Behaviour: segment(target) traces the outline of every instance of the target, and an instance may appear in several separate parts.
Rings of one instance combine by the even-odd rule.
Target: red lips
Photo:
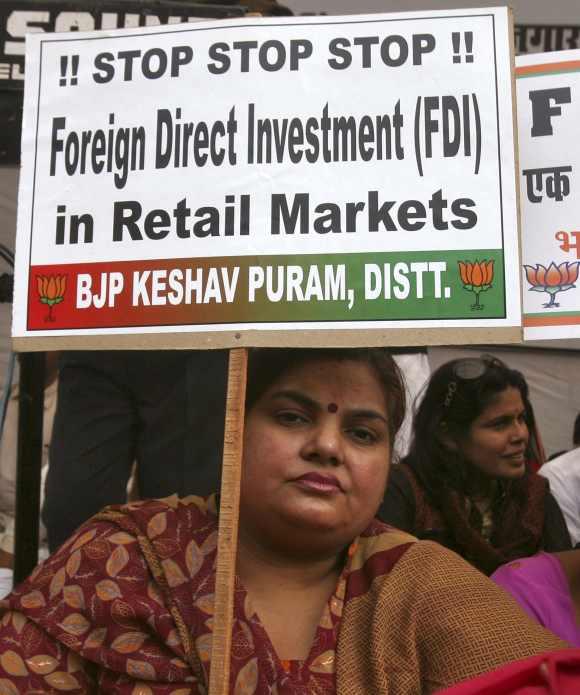
[[[338,479],[332,475],[311,472],[297,478],[293,481],[302,485],[302,486],[316,491],[325,492],[334,492],[343,491],[342,487]]]

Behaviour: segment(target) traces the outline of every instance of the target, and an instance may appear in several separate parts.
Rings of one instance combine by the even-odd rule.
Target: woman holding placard
[[[487,356],[454,360],[443,365],[433,374],[415,415],[410,453],[392,472],[380,513],[383,520],[420,538],[435,540],[452,549],[488,575],[507,561],[534,554],[541,549],[554,551],[570,549],[571,543],[562,514],[544,479],[529,470],[528,461],[542,459],[526,382],[522,374],[495,358]]]
[[[525,616],[504,592],[454,554],[434,543],[423,543],[374,519],[388,475],[393,441],[404,415],[404,388],[398,369],[386,350],[260,350],[250,355],[231,662],[231,693],[428,693],[513,660],[560,647],[564,644]],[[6,600],[0,630],[0,687],[3,692],[43,692],[51,688],[72,692],[185,694],[206,692],[211,659],[217,529],[216,499],[172,498],[109,508],[83,527]]]

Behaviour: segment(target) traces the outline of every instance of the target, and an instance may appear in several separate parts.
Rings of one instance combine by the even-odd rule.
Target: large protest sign
[[[85,345],[130,345],[135,335],[147,335],[149,345],[352,344],[451,342],[449,329],[458,329],[460,341],[518,340],[520,315],[518,260],[509,16],[506,9],[334,18],[239,20],[115,32],[29,36],[13,332],[18,349],[68,345],[79,336]]]
[[[580,168],[580,150],[577,133],[580,120],[580,51],[567,51],[518,58],[516,63],[522,212],[522,242],[524,302],[524,338],[530,339],[571,338],[580,337],[580,286],[578,282],[580,265],[580,193],[578,175]]]

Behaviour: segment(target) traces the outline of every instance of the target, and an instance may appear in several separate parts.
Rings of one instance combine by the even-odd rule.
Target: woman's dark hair
[[[354,361],[370,365],[383,389],[387,406],[389,431],[391,446],[405,416],[406,401],[404,380],[396,363],[388,350],[381,348],[341,348],[335,349],[327,348],[272,348],[250,350],[248,366],[248,382],[246,394],[246,410],[250,410],[266,390],[285,372],[309,362],[321,360]]]
[[[573,428],[573,443],[576,447],[580,446],[580,411],[575,420]]]
[[[528,387],[524,377],[519,371],[510,368],[500,360],[491,356],[485,355],[479,358],[456,359],[442,365],[432,374],[414,417],[413,434],[409,456],[417,473],[427,487],[433,490],[445,486],[466,490],[469,486],[470,474],[476,473],[462,455],[459,447],[452,445],[467,435],[473,422],[505,388],[513,387],[519,391],[524,405],[526,420],[531,434],[535,428],[534,417],[528,395]]]

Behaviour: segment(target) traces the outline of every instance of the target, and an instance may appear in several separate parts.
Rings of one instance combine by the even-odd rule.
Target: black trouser
[[[164,497],[176,493],[180,496],[191,494],[206,495],[219,490],[223,437],[227,375],[227,351],[85,351],[62,353],[58,399],[53,431],[43,516],[51,552],[63,543],[78,526],[106,505],[123,503],[126,499],[126,488],[133,462],[137,462],[139,494],[144,498]]]

